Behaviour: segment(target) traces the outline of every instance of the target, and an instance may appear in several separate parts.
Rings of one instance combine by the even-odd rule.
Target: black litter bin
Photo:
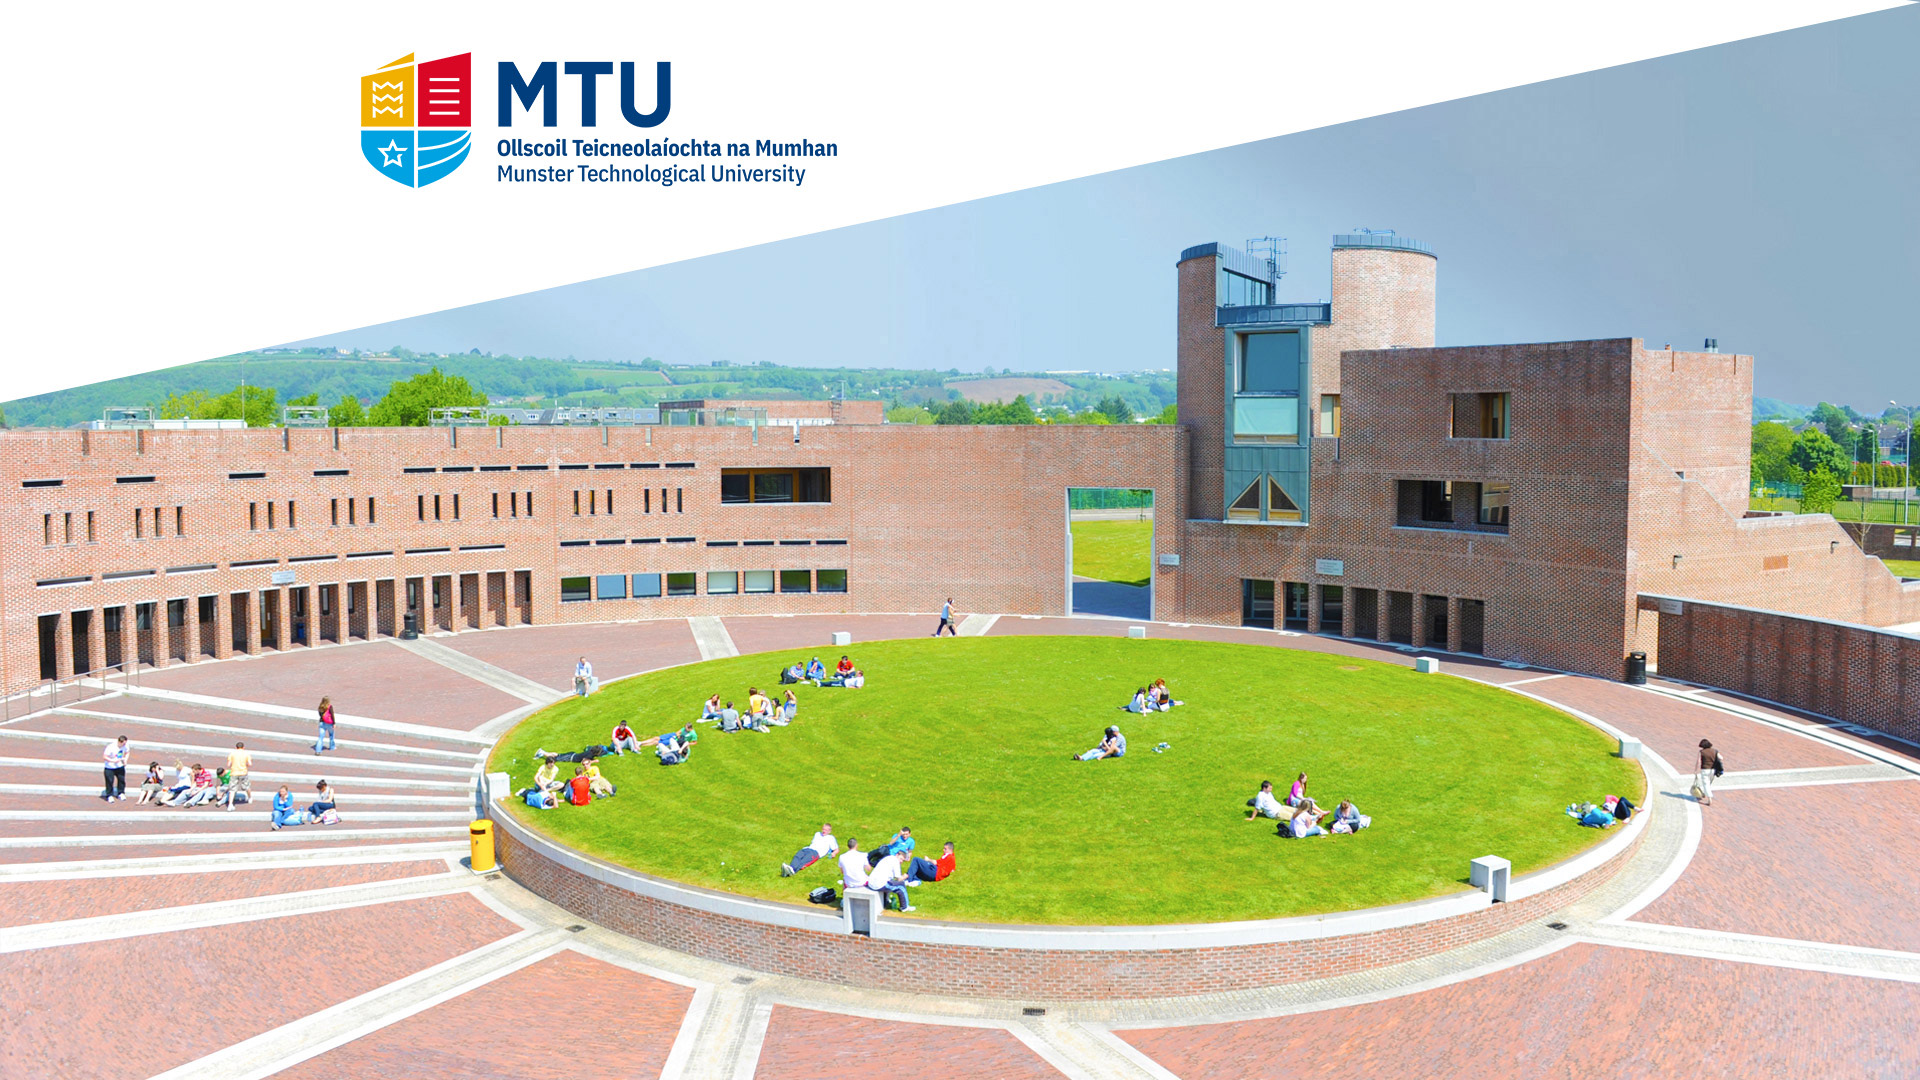
[[[405,614],[402,634],[402,638],[410,640],[418,637],[418,617],[416,613],[410,611]],[[1643,672],[1642,681],[1644,681],[1644,663]]]
[[[1646,653],[1639,651],[1629,653],[1626,662],[1626,669],[1625,682],[1634,685],[1644,685],[1647,680],[1647,658]]]

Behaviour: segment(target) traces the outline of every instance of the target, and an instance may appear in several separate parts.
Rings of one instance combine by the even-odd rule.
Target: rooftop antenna
[[[1248,253],[1257,256],[1264,255],[1270,283],[1276,286],[1286,272],[1287,248],[1286,238],[1267,236],[1249,239],[1246,243]]]

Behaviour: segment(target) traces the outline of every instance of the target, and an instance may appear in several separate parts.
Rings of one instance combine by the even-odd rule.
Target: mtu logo
[[[466,158],[470,149],[471,85],[471,53],[465,53],[416,65],[411,53],[362,78],[360,115],[363,156],[381,174],[410,187],[423,187],[453,172]]]

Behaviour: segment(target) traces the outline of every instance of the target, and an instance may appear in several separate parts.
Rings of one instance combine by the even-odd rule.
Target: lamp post
[[[1910,407],[1907,414],[1905,440],[1906,449],[1902,491],[1902,524],[1910,524],[1910,509],[1911,497],[1914,486],[1913,467],[1913,444],[1916,432],[1916,407]],[[1890,406],[1899,407],[1897,401],[1890,401]]]

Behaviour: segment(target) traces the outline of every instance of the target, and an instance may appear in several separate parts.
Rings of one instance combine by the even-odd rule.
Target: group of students
[[[1275,797],[1272,781],[1262,781],[1259,791],[1245,803],[1250,809],[1247,822],[1262,818],[1280,820],[1279,831],[1284,835],[1300,838],[1324,835],[1343,835],[1355,833],[1372,825],[1370,816],[1360,813],[1351,800],[1341,800],[1334,812],[1326,812],[1306,792],[1308,773],[1301,772],[1292,786],[1284,804]]]
[[[856,838],[849,836],[845,851],[841,852],[830,823],[823,823],[810,842],[780,867],[782,877],[794,876],[817,862],[837,858],[844,891],[865,888],[881,894],[883,907],[890,905],[907,912],[918,910],[910,901],[907,890],[923,883],[944,881],[956,868],[955,844],[951,841],[944,842],[942,855],[936,860],[914,855],[915,841],[910,827],[903,827],[887,841],[863,853]]]
[[[792,690],[785,690],[778,700],[754,687],[749,687],[745,711],[738,709],[730,699],[722,703],[721,695],[715,694],[703,703],[699,722],[717,722],[720,731],[730,733],[746,730],[768,732],[774,726],[787,726],[797,718],[798,701]]]
[[[782,670],[780,680],[782,685],[808,683],[820,687],[840,687],[857,689],[865,685],[865,673],[855,666],[848,655],[843,654],[830,676],[818,656],[812,657],[805,665],[795,662]]]
[[[173,783],[168,783],[160,761],[150,761],[136,804],[184,808],[223,804],[230,812],[236,803],[251,803],[251,753],[238,741],[221,769],[210,769],[198,761],[189,766],[176,758]],[[304,809],[295,809],[289,787],[281,785],[273,801],[269,824],[272,829],[309,823],[334,824],[339,820],[336,795],[331,784],[323,778],[315,784],[316,800]],[[123,734],[105,746],[106,787],[101,797],[107,801],[126,800],[124,770],[132,746]]]
[[[1123,708],[1127,711],[1137,714],[1169,711],[1172,707],[1185,704],[1172,698],[1165,679],[1161,678],[1143,687],[1138,688],[1128,704]]]

